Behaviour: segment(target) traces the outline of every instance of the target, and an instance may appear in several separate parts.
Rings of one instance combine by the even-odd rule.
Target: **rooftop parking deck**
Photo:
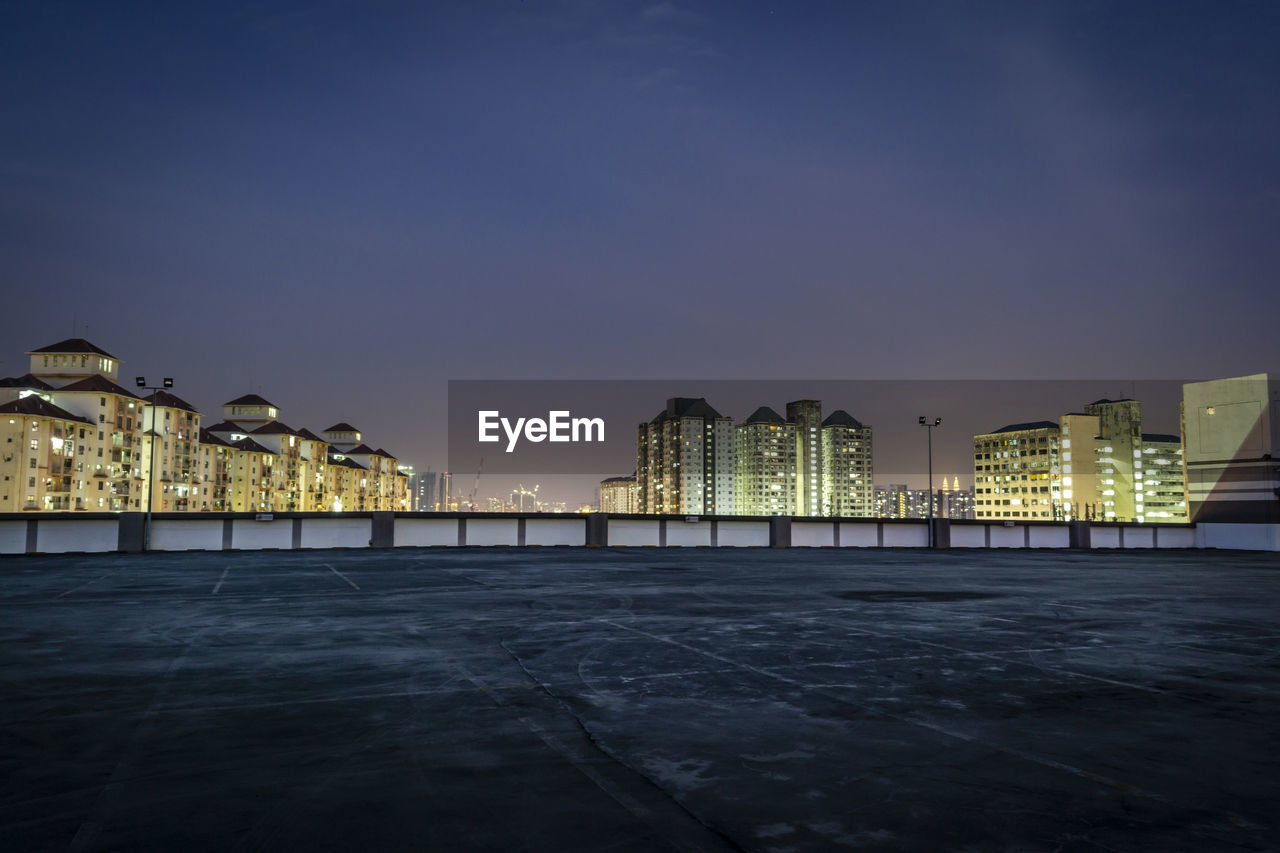
[[[0,558],[0,850],[831,850],[1274,850],[1280,796],[1280,561],[1274,553],[1194,552],[464,549],[444,550],[257,552]]]

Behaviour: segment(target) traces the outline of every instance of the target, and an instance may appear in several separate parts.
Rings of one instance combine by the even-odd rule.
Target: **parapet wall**
[[[153,517],[150,551],[500,546],[864,548],[1025,548],[1102,549],[1203,548],[1280,551],[1280,524],[1149,525],[1104,523],[999,522],[934,520],[931,543],[929,523],[923,520],[611,515],[404,513],[157,514]],[[145,516],[140,513],[104,514],[29,514],[0,514],[0,554],[141,552],[145,546]]]

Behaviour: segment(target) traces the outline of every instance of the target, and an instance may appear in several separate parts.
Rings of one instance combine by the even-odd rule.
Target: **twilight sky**
[[[221,402],[252,390],[279,404],[285,423],[319,429],[343,419],[418,467],[443,467],[446,380],[530,378],[1206,378],[1280,369],[1276,336],[1280,307],[1280,7],[1274,3],[823,3],[519,2],[80,3],[0,1],[0,274],[7,308],[0,319],[0,376],[25,373],[24,351],[79,333],[121,358],[125,373],[173,374],[177,392],[216,419]]]

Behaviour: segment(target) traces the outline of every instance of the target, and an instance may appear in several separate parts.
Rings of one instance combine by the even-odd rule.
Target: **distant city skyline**
[[[9,131],[0,138],[1,375],[20,373],[25,349],[74,336],[96,341],[142,374],[174,376],[178,394],[206,411],[247,391],[275,400],[300,423],[325,424],[338,396],[395,452],[422,469],[446,467],[446,440],[428,426],[442,418],[450,379],[979,379],[1123,376],[1181,381],[1280,371],[1275,338],[1280,260],[1280,111],[1280,8],[1275,5],[820,3],[761,6],[724,2],[279,3],[268,7],[235,1],[208,6],[111,6],[57,2],[5,5],[0,13],[0,83]]]

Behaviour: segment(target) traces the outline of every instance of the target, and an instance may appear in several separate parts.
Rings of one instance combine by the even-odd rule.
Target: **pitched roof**
[[[195,407],[173,394],[162,390],[160,390],[142,399],[152,405],[169,408],[181,409],[199,414],[199,412]]]
[[[1052,421],[1041,420],[1041,421],[1022,423],[1009,425],[993,431],[991,434],[1043,429],[1059,429],[1059,425]]]
[[[89,420],[59,407],[37,395],[30,395],[0,406],[0,414],[18,414],[28,416],[45,417],[90,424]]]
[[[628,476],[619,476],[607,478],[601,481],[602,484],[622,482],[636,482],[637,477],[633,474]]]
[[[305,428],[300,428],[296,434],[307,440],[324,443],[327,443],[326,440],[321,438]]]
[[[52,386],[29,373],[19,377],[11,377],[0,379],[0,387],[10,387],[31,388],[39,390],[49,391],[54,390]]]
[[[273,421],[253,430],[251,434],[258,435],[297,435],[300,434],[280,421]]]
[[[356,428],[345,422],[341,422],[324,430],[324,432],[359,432]]]
[[[710,419],[722,416],[702,398],[670,398],[667,402],[667,407],[652,422],[657,423],[667,420],[681,418],[697,418]]]
[[[348,458],[338,458],[338,454],[329,453],[328,460],[329,464],[362,470],[367,470],[366,467]]]
[[[100,375],[95,374],[61,388],[56,389],[57,393],[72,392],[85,392],[110,393],[137,399],[142,399],[131,391]]]
[[[216,446],[227,447],[232,447],[232,445],[214,434],[207,429],[202,428],[199,433],[199,439],[200,443]]]
[[[1180,443],[1182,439],[1177,435],[1170,434],[1142,433],[1142,441],[1147,442]]]
[[[746,419],[745,424],[782,424],[786,423],[785,419],[780,416],[777,412],[766,406],[761,406],[756,410]]]
[[[837,409],[829,414],[827,418],[823,420],[822,427],[833,426],[839,426],[855,428],[864,428],[865,425],[854,418],[845,411],[841,409]]]
[[[376,454],[385,458],[396,460],[397,458],[382,448],[377,448],[375,451]]]
[[[265,447],[248,437],[242,439],[233,443],[232,446],[238,449],[254,452],[264,453],[274,455],[278,455],[273,451]]]
[[[223,421],[206,427],[201,431],[237,433],[247,433],[245,429],[229,421]]]
[[[92,353],[115,359],[116,357],[86,340],[82,338],[72,338],[31,351],[27,354],[48,353]]]
[[[351,449],[342,451],[346,455],[379,455],[375,450],[362,443]]]
[[[1133,398],[1124,398],[1113,400],[1105,398],[1101,398],[1088,405],[1100,405],[1127,402],[1134,402]]]
[[[247,394],[223,404],[225,406],[237,405],[246,406],[265,406],[274,408],[278,408],[272,403],[257,394]]]

